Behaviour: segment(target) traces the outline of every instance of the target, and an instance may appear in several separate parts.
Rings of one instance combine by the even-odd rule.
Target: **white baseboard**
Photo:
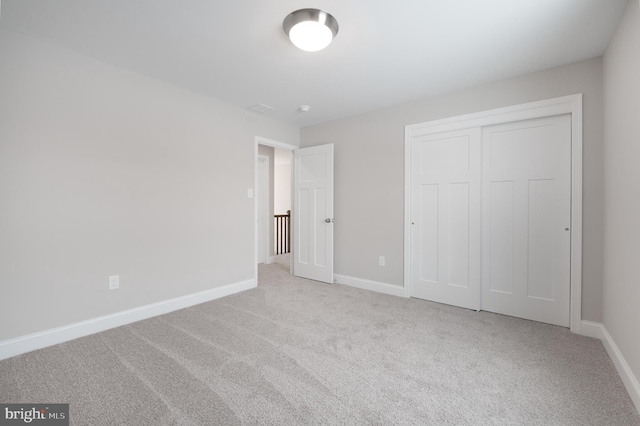
[[[271,264],[275,262],[275,256],[267,256],[265,260],[265,264]]]
[[[258,283],[253,279],[248,280],[160,302],[147,305],[92,319],[0,342],[0,360],[8,358],[32,351],[78,338],[156,316],[220,298],[256,287]]]
[[[579,334],[589,337],[595,338],[603,341],[604,336],[603,332],[604,328],[602,324],[590,321],[582,320],[580,324],[580,330]]]
[[[352,277],[338,274],[334,274],[334,280],[336,283],[353,287],[400,297],[405,297],[404,287],[370,280]]]
[[[613,339],[604,326],[602,328],[604,337],[602,341],[620,376],[638,412],[640,413],[640,384]]]
[[[640,384],[637,377],[636,377],[623,356],[612,337],[603,324],[587,321],[581,321],[581,334],[586,336],[600,339],[618,372],[638,412],[640,413]]]

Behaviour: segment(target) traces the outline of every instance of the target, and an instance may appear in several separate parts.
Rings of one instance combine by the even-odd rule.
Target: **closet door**
[[[482,131],[482,211],[483,218],[482,229],[482,309],[489,311],[562,326],[570,326],[570,255],[571,149],[571,115],[555,116],[484,127]]]
[[[411,140],[411,296],[477,310],[480,302],[480,275],[481,181],[480,128],[421,136]]]

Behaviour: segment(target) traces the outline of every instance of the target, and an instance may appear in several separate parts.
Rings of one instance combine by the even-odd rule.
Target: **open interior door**
[[[329,283],[334,283],[333,274],[333,166],[334,148],[333,144],[312,147],[299,149],[294,151],[293,202],[293,275]]]

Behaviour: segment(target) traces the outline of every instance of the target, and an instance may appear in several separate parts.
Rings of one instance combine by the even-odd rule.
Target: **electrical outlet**
[[[119,287],[119,276],[117,275],[115,276],[109,276],[109,289],[111,290],[118,289]]]
[[[379,256],[379,266],[385,266],[385,257],[383,256]]]

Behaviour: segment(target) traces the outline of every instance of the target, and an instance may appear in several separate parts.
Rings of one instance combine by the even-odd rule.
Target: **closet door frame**
[[[480,127],[517,121],[566,114],[571,114],[571,227],[570,292],[570,330],[574,333],[581,334],[582,268],[582,172],[583,168],[582,93],[567,96],[464,115],[405,126],[405,163],[404,226],[404,297],[411,297],[411,193],[412,159],[411,143],[414,138],[437,133]]]

